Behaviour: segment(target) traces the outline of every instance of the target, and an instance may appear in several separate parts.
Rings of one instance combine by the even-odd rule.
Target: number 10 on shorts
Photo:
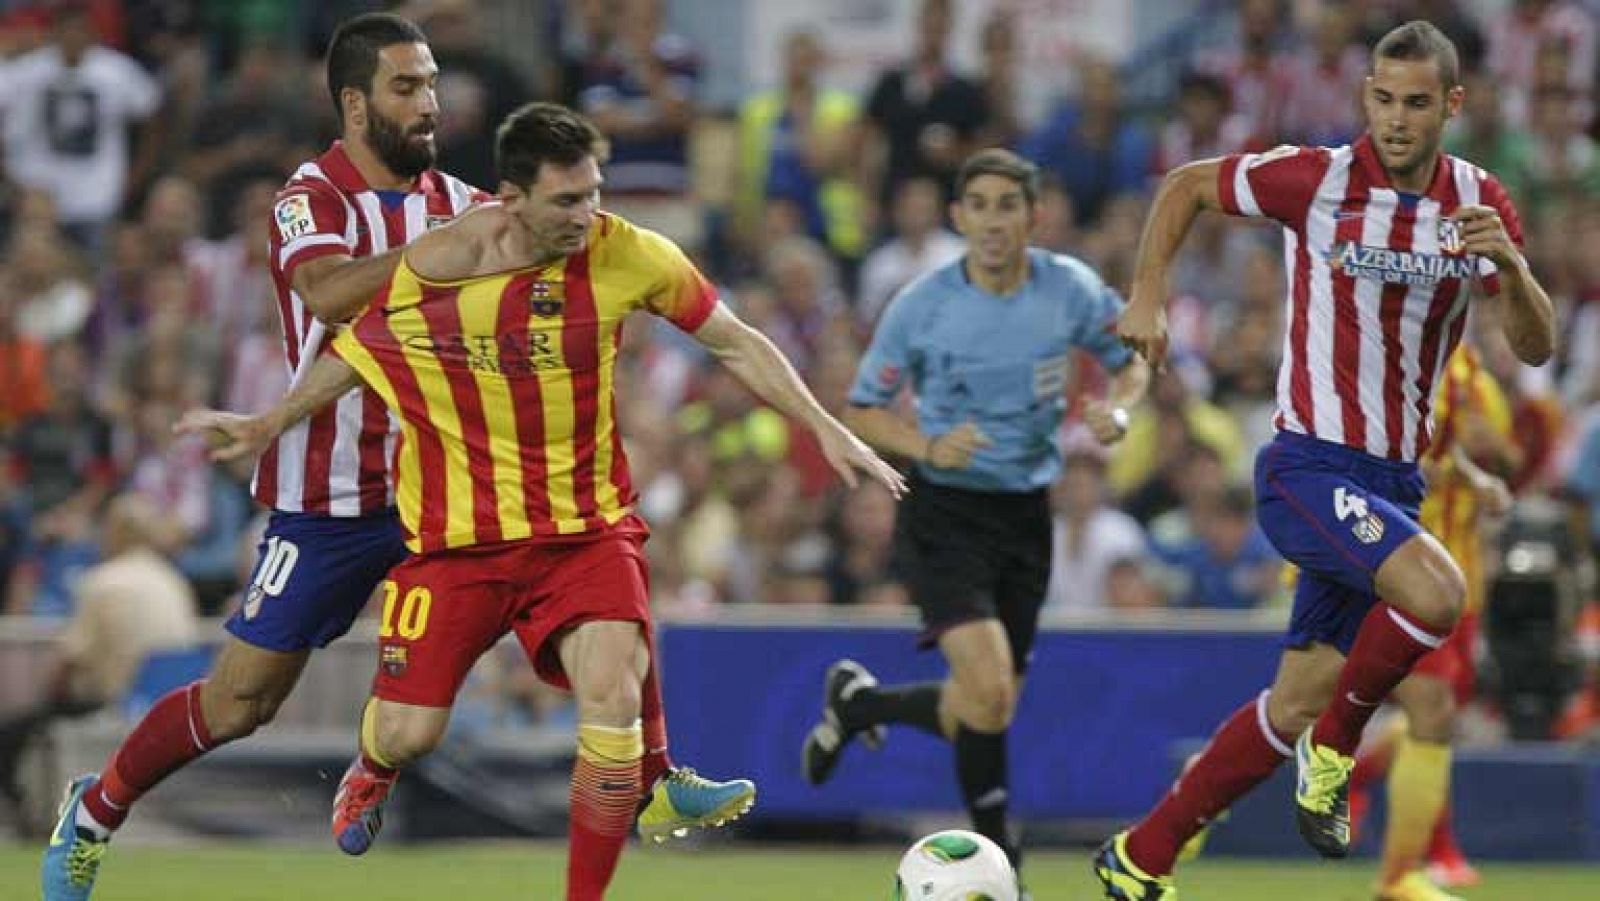
[[[431,590],[424,586],[414,586],[405,592],[402,602],[400,587],[392,580],[383,582],[384,600],[379,638],[390,638],[398,636],[407,640],[417,640],[426,632],[432,600]]]

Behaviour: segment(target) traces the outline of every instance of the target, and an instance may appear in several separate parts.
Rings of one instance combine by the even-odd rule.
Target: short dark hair
[[[984,175],[994,175],[1014,181],[1021,187],[1026,201],[1031,205],[1036,203],[1040,190],[1040,179],[1038,167],[1033,163],[1013,152],[1002,148],[988,148],[975,153],[965,160],[958,171],[955,182],[955,197],[959,200],[968,185],[977,178]]]
[[[398,44],[427,43],[426,35],[414,22],[389,13],[366,13],[348,20],[338,27],[329,44],[327,64],[327,85],[341,125],[344,119],[341,98],[343,89],[353,88],[370,97],[373,79],[377,70],[379,52],[384,48]]]
[[[496,170],[500,179],[520,187],[527,187],[537,181],[541,164],[548,162],[561,166],[572,166],[588,155],[604,160],[605,140],[595,125],[586,117],[562,105],[548,102],[531,102],[517,109],[502,122],[496,133],[495,156]]]
[[[1435,26],[1424,20],[1412,20],[1394,28],[1382,37],[1375,46],[1373,52],[1374,69],[1378,59],[1418,61],[1432,60],[1436,63],[1444,88],[1448,91],[1460,84],[1460,65],[1458,52],[1453,41]]]

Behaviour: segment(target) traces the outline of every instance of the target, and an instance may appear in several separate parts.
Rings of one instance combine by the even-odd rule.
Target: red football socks
[[[1128,855],[1138,867],[1154,877],[1170,874],[1183,845],[1241,796],[1271,775],[1292,753],[1292,737],[1274,732],[1266,715],[1268,692],[1263,692],[1257,698],[1241,707],[1219,728],[1205,748],[1179,778],[1155,809],[1130,831],[1127,843]]]
[[[1313,726],[1312,739],[1317,744],[1333,748],[1346,756],[1353,755],[1367,723],[1395,686],[1404,679],[1418,659],[1441,645],[1446,638],[1397,608],[1380,602],[1366,616],[1341,672],[1332,701]]]
[[[133,803],[169,775],[216,746],[203,719],[200,701],[202,682],[198,681],[169,693],[156,702],[115,753],[95,784],[84,794],[82,802],[91,818],[108,832],[115,830],[124,822]]]

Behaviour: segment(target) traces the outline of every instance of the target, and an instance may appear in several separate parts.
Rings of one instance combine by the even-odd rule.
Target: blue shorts
[[[1377,600],[1373,577],[1384,561],[1405,542],[1422,531],[1417,520],[1426,485],[1417,464],[1382,459],[1349,447],[1289,432],[1282,432],[1258,454],[1255,470],[1258,523],[1280,554],[1300,570],[1289,628],[1284,642],[1287,647],[1303,648],[1314,642],[1332,645],[1348,655],[1363,619]]]
[[[240,607],[225,625],[229,632],[248,644],[264,649],[287,652],[325,646],[346,633],[388,571],[408,556],[398,518],[393,511],[361,517],[333,517],[324,515],[273,511],[258,551],[256,566]]]

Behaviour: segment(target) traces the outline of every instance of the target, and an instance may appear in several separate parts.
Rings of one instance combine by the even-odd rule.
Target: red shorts
[[[1453,632],[1439,648],[1423,656],[1413,668],[1412,673],[1426,674],[1445,681],[1451,685],[1458,705],[1467,702],[1473,697],[1475,684],[1475,667],[1473,655],[1478,629],[1478,613],[1469,613],[1462,616]]]
[[[647,641],[651,639],[647,566],[643,546],[648,531],[641,521],[631,516],[606,532],[574,542],[519,541],[415,555],[393,568],[383,586],[385,602],[379,640],[379,665],[372,694],[383,700],[430,707],[449,707],[473,664],[505,634],[514,631],[539,676],[549,684],[570,689],[552,639],[587,621],[633,621],[643,625]]]

